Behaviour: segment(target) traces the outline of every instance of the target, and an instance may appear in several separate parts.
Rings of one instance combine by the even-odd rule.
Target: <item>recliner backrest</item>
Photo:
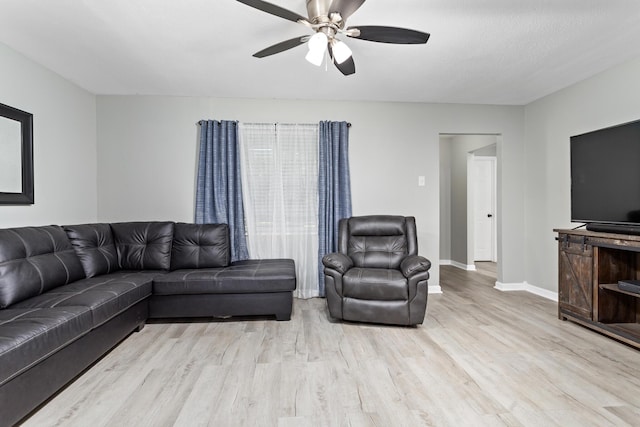
[[[381,215],[353,217],[341,220],[339,224],[339,233],[338,250],[352,259],[355,267],[398,269],[403,259],[410,255],[417,255],[417,243],[415,219],[411,217]]]

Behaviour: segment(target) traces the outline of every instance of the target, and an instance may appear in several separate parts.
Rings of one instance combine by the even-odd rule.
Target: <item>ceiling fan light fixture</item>
[[[321,65],[324,59],[325,54],[324,51],[319,50],[315,51],[310,49],[305,57],[307,61],[314,65],[319,66]]]
[[[306,60],[314,65],[319,66],[322,64],[325,54],[327,47],[328,39],[327,35],[322,32],[318,32],[310,38],[308,42],[308,46],[309,50],[305,58]]]
[[[338,64],[342,64],[344,62],[352,56],[352,52],[350,48],[343,42],[339,40],[335,40],[332,44],[332,50],[333,56],[335,60]]]

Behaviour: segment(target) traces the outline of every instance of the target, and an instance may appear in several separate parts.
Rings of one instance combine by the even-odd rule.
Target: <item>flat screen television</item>
[[[587,223],[587,229],[597,231],[640,233],[640,120],[623,124],[570,137],[571,177],[571,222]]]

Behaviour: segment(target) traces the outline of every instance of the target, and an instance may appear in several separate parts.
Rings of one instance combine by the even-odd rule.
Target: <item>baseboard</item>
[[[525,291],[545,298],[557,302],[558,300],[558,293],[532,285],[526,282],[516,283],[505,283],[497,281],[496,280],[494,288],[498,290],[506,292],[511,291]],[[476,271],[475,265],[465,265],[453,260],[440,260],[440,265],[450,265],[463,270],[470,271]],[[430,285],[429,289],[429,293],[442,293],[440,286],[436,285],[439,291],[433,290],[433,292]]]
[[[429,284],[428,287],[428,294],[443,294],[441,286],[438,284],[433,285]]]
[[[525,291],[545,298],[557,302],[558,300],[558,293],[542,288],[532,285],[526,282],[516,283],[504,283],[496,281],[494,288],[498,290],[507,292],[510,291]]]
[[[440,260],[440,265],[450,265],[463,270],[470,271],[476,271],[476,269],[475,265],[466,265],[462,263],[452,260]]]

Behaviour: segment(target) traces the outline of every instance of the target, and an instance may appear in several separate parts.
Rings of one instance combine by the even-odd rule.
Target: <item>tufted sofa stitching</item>
[[[18,319],[19,318],[32,313],[39,310],[40,309],[35,308],[34,309],[28,310],[17,315],[9,319],[3,320],[5,321],[0,321],[0,326],[5,325],[3,324],[9,323]]]
[[[22,314],[11,320],[12,321],[17,321],[21,318],[26,316],[27,314],[31,314],[44,311],[44,309],[40,308],[36,308]],[[27,338],[19,342],[18,344],[23,344],[28,341],[35,339],[42,334],[37,333],[31,335]],[[59,326],[64,324],[70,320],[62,317],[55,322],[54,326]],[[46,355],[54,353],[58,349],[63,347],[68,344],[68,341]],[[73,314],[73,312],[66,310],[62,309],[61,311],[62,313]],[[0,355],[4,354],[9,351],[16,346],[8,349],[3,352],[0,352]],[[48,328],[42,333],[49,333],[53,328]],[[0,325],[6,324],[11,322],[4,322]],[[78,339],[75,336],[71,341]],[[90,310],[87,307],[86,310]],[[72,317],[77,317],[76,315]]]
[[[142,246],[141,258],[144,259],[148,246],[153,244],[153,245],[157,244],[154,242],[150,242],[149,239],[149,232],[151,224],[147,224],[145,228],[144,238],[145,236],[144,242],[141,242],[140,246]]]
[[[192,276],[201,272],[195,271],[189,271],[185,273],[183,277],[184,280],[188,280],[192,278]],[[210,276],[212,275],[213,280],[217,279],[221,272],[222,271],[218,271],[214,272],[208,271],[208,273]]]
[[[57,309],[57,313],[61,313],[68,314],[68,317],[59,317],[53,324],[49,324],[44,330],[36,331],[27,337],[25,337],[21,340],[14,340],[13,345],[6,348],[0,353],[1,357],[21,346],[27,346],[33,340],[40,339],[44,335],[49,335],[62,326],[68,325],[70,321],[79,320],[79,318],[90,310],[85,307],[78,307],[74,306],[73,308],[85,310],[79,312],[75,312],[71,310]],[[88,333],[91,328],[86,328],[81,334],[73,333],[67,339],[63,340],[38,357],[36,357],[5,378],[0,377],[0,386],[11,380],[26,371],[30,369],[68,345]],[[16,317],[12,322],[19,322],[21,318],[29,315],[43,313],[47,312],[47,309],[33,309],[22,314]],[[0,326],[5,325],[11,322],[3,322]],[[33,319],[28,320],[33,323]]]
[[[145,270],[169,270],[174,232],[175,223],[164,221],[160,222],[140,222],[118,223],[111,224],[115,244],[118,254],[118,261],[120,269]]]
[[[38,274],[40,279],[40,283],[39,290],[38,294],[41,294],[44,290],[44,278],[42,272],[36,263],[35,264],[32,260],[33,255],[29,253],[27,244],[20,234],[14,230],[8,230],[17,237],[22,244],[24,249],[24,260],[32,266]],[[10,261],[18,261],[19,259],[17,258]],[[36,254],[37,257],[43,254]]]
[[[13,306],[17,308],[55,308],[75,306],[85,307],[91,311],[94,327],[122,312],[129,306],[145,299],[149,295],[143,292],[137,297],[133,294],[134,298],[130,300],[127,306],[114,311],[110,309],[101,312],[102,308],[117,301],[124,296],[140,290],[145,285],[150,285],[153,276],[146,277],[141,275],[139,281],[127,280],[127,277],[137,275],[137,273],[123,274],[116,273],[119,277],[91,278],[72,284],[79,287],[80,283],[83,287],[79,289],[69,290],[69,286],[57,288]],[[74,298],[95,291],[100,292],[104,297],[101,299],[95,299],[92,305],[88,306],[80,302],[73,302],[66,306],[65,303]],[[106,287],[110,285],[118,286],[123,284],[126,288],[121,291],[113,290]]]
[[[53,255],[61,264],[64,269],[66,274],[66,278],[65,283],[69,283],[70,279],[70,274],[69,270],[67,266],[57,253],[54,253]]]
[[[0,280],[5,286],[13,280],[20,279],[23,285],[19,287],[5,287],[1,298],[0,309],[9,306],[23,299],[41,294],[51,289],[85,277],[84,273],[72,247],[68,242],[63,230],[56,226],[45,226],[41,227],[29,227],[2,230],[10,241],[5,243],[14,247],[3,245],[3,258],[0,262],[0,267],[4,273]],[[35,245],[26,240],[31,236],[44,240]],[[52,231],[58,231],[60,236],[53,236]]]
[[[93,250],[102,256],[107,264],[107,271],[113,271],[116,266],[112,265],[109,257],[107,256],[108,250],[105,246],[107,246],[108,242],[104,240],[100,234],[97,229],[93,229],[92,232],[95,237],[94,241],[96,246]],[[112,240],[111,245],[114,244]]]
[[[226,224],[194,224],[176,223],[174,229],[174,236],[172,244],[171,265],[170,269],[173,271],[183,269],[227,267],[230,262],[230,244],[229,229]]]

